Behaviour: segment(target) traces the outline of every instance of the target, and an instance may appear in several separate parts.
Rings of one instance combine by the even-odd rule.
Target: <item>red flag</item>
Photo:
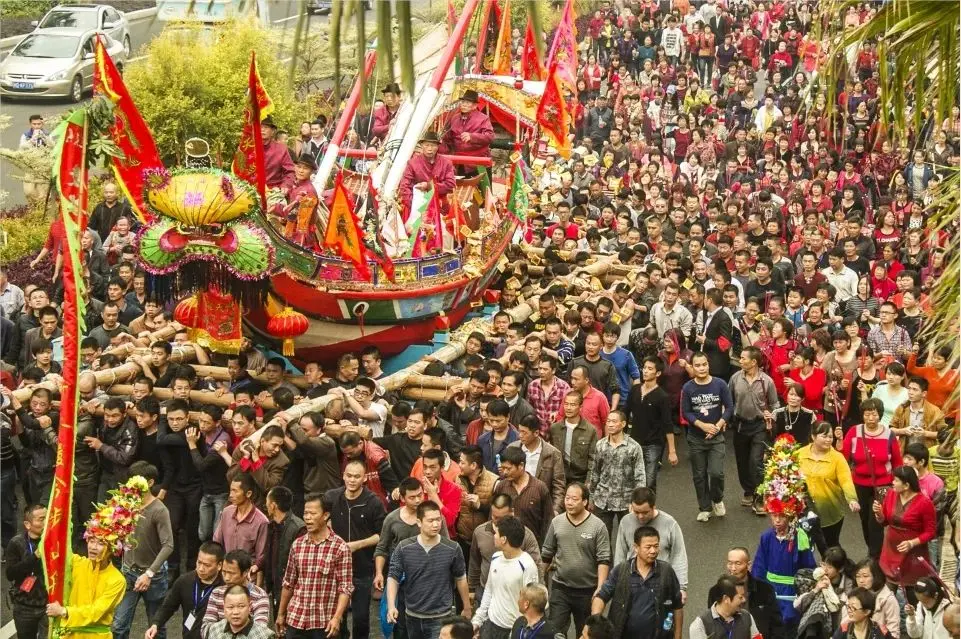
[[[548,76],[544,93],[539,104],[537,114],[537,122],[543,131],[548,134],[559,153],[564,157],[569,159],[571,152],[571,147],[568,135],[570,128],[570,116],[565,102],[557,72],[557,66],[556,61],[551,67]]]
[[[511,45],[511,13],[510,0],[506,0],[502,10],[498,36],[494,51],[494,60],[492,69],[492,73],[496,75],[513,75],[511,60],[512,56]]]
[[[576,86],[577,76],[577,49],[575,21],[576,17],[574,12],[572,0],[567,0],[563,14],[554,37],[547,63],[548,68],[552,70],[557,67],[556,74],[563,87],[576,96],[577,92]]]
[[[371,277],[367,263],[367,251],[363,241],[363,234],[358,221],[351,207],[350,201],[342,180],[342,173],[338,172],[334,189],[333,200],[330,209],[330,214],[324,239],[323,246],[332,250],[340,257],[352,262],[358,275],[362,278],[369,281]]]
[[[544,79],[545,71],[539,54],[532,23],[529,18],[527,24],[522,55],[521,70],[522,77],[526,80],[531,80],[540,81]]]
[[[49,602],[65,602],[69,596],[74,455],[76,427],[79,403],[78,379],[80,370],[80,340],[84,329],[85,305],[81,258],[81,239],[86,226],[88,183],[86,160],[87,130],[86,112],[81,109],[73,112],[59,127],[59,145],[56,151],[53,172],[60,194],[60,206],[65,232],[63,283],[63,361],[59,428],[57,434],[56,464],[47,517],[42,538],[42,560]],[[59,617],[51,630],[56,631]]]
[[[111,157],[111,167],[118,183],[133,211],[142,222],[149,221],[154,217],[145,206],[143,198],[145,182],[144,171],[163,167],[155,142],[147,125],[132,99],[119,72],[106,51],[102,39],[97,37],[95,46],[94,95],[104,95],[114,104],[114,122],[109,131],[110,137],[123,154],[123,158]]]
[[[263,140],[260,125],[261,121],[273,112],[273,104],[261,82],[257,68],[255,52],[251,52],[251,59],[248,77],[248,88],[241,135],[232,165],[232,172],[248,182],[256,188],[260,197],[262,210],[267,211],[266,181]]]

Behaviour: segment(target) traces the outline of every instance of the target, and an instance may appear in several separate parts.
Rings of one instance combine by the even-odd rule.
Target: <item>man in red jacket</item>
[[[277,126],[270,115],[261,121],[261,127],[264,149],[264,157],[266,184],[267,188],[281,188],[286,194],[294,185],[294,165],[287,147],[274,139],[277,131]]]
[[[453,164],[447,159],[438,155],[439,141],[436,133],[429,131],[422,136],[420,143],[420,153],[413,156],[407,165],[398,190],[398,194],[405,213],[405,221],[409,214],[413,190],[428,191],[432,183],[436,194],[440,199],[443,214],[447,207],[447,195],[453,191],[456,185]]]
[[[451,154],[481,157],[490,157],[490,145],[494,137],[493,129],[489,116],[482,112],[477,110],[478,94],[473,90],[466,90],[460,99],[458,112],[453,115],[448,124],[448,128],[442,138],[442,152]],[[476,173],[476,167],[460,167],[465,169],[464,173]]]
[[[371,128],[372,143],[378,146],[386,140],[391,126],[399,110],[401,94],[401,89],[397,83],[388,83],[382,91],[383,104],[377,107],[374,112],[372,130]]]

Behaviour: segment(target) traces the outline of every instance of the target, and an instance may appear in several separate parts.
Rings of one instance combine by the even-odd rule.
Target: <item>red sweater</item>
[[[876,436],[864,435],[864,426],[860,424],[849,429],[844,438],[841,451],[844,456],[852,466],[852,478],[855,485],[876,487],[890,485],[893,481],[893,469],[902,465],[902,456],[899,443],[888,427],[882,427],[880,434]],[[872,469],[874,478],[872,482]],[[869,457],[873,463],[869,463]]]

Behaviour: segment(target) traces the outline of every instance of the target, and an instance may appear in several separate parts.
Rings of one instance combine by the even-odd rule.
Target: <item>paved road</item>
[[[767,526],[767,519],[755,516],[748,510],[738,505],[741,492],[737,483],[733,447],[729,443],[726,464],[726,500],[728,516],[703,523],[696,522],[697,506],[694,496],[689,465],[685,457],[686,448],[682,442],[678,450],[682,460],[676,468],[664,467],[658,479],[660,489],[659,508],[675,517],[682,527],[689,556],[689,593],[687,615],[689,620],[704,610],[709,587],[724,570],[725,551],[731,546],[742,545],[754,551],[760,534]],[[849,514],[842,536],[842,544],[853,551],[853,560],[861,560],[864,546],[856,516]],[[131,638],[141,639],[147,624],[142,605],[138,610]],[[178,614],[168,628],[168,638],[177,639],[181,637]],[[0,617],[5,624],[10,618],[5,595]],[[372,636],[380,637],[377,621],[372,624]],[[2,586],[5,594],[8,587],[4,578]]]
[[[11,126],[0,132],[0,147],[15,148],[23,131],[27,128],[30,115],[38,113],[47,116],[54,116],[69,109],[72,105],[68,101],[34,100],[19,99],[14,102],[0,99],[0,113],[11,116]],[[165,23],[153,18],[144,18],[132,23],[130,29],[133,51],[131,60],[135,65],[138,57],[142,55],[142,47],[161,32]],[[287,30],[292,34],[296,24],[296,11],[299,3],[285,0],[270,0],[270,18],[275,28]],[[5,162],[0,165],[0,188],[10,193],[7,206],[14,206],[25,203],[21,183],[13,176],[20,174],[20,170]],[[312,23],[327,20],[327,16],[311,16]]]

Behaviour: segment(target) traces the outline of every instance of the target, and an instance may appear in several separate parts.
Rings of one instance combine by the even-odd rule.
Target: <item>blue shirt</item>
[[[477,445],[482,449],[484,467],[495,474],[499,474],[499,461],[500,455],[508,445],[518,440],[518,435],[514,427],[509,427],[507,433],[507,435],[503,441],[494,440],[493,431],[486,431],[477,439]]]
[[[614,365],[619,393],[619,404],[615,408],[623,410],[627,404],[627,398],[634,380],[640,379],[640,371],[633,354],[625,348],[618,346],[613,353],[608,353],[602,349],[600,353],[601,357]]]
[[[683,416],[691,426],[688,430],[688,436],[704,438],[706,434],[702,430],[693,426],[696,420],[709,423],[716,423],[723,418],[729,424],[733,415],[733,400],[728,386],[721,378],[713,377],[708,383],[703,385],[699,384],[693,379],[684,384],[681,395],[681,408]]]

